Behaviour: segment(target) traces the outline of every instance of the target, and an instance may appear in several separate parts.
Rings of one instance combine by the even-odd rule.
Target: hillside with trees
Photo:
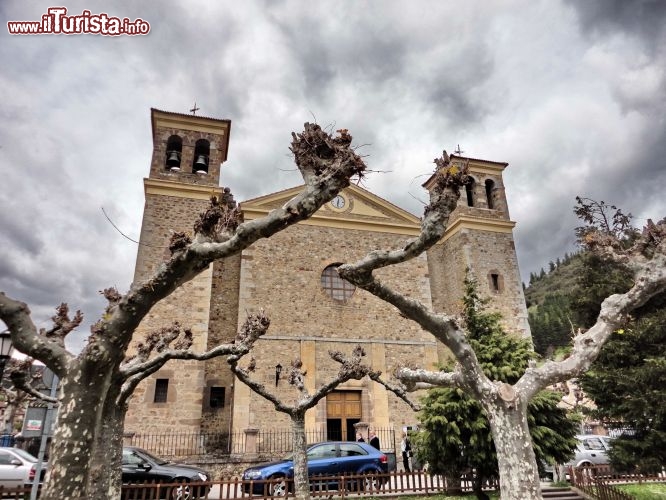
[[[666,294],[660,293],[625,317],[624,324],[613,332],[590,369],[579,377],[579,383],[585,393],[595,404],[595,408],[587,411],[594,420],[602,421],[608,429],[621,434],[614,442],[610,456],[611,462],[618,470],[650,472],[660,471],[666,460],[666,392],[663,382],[666,376]],[[580,328],[584,330],[594,324],[604,299],[614,293],[623,293],[632,286],[633,280],[629,269],[602,259],[588,252],[582,252],[551,265],[548,272],[533,273],[525,293],[535,349],[546,357],[553,357],[558,349],[569,349],[572,335]],[[627,223],[631,218],[617,210],[616,216],[626,217]],[[644,233],[655,225],[649,220]],[[627,240],[633,241],[639,235],[633,234]]]

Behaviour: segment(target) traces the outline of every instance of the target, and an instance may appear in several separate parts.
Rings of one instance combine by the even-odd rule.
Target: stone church
[[[309,219],[257,243],[239,255],[214,264],[153,309],[142,325],[138,334],[178,321],[194,331],[194,348],[201,351],[232,340],[248,312],[264,309],[272,324],[253,352],[258,363],[253,376],[287,400],[296,394],[279,372],[299,357],[307,370],[306,383],[312,390],[326,382],[338,366],[327,354],[331,349],[349,353],[359,343],[365,348],[368,363],[388,376],[397,365],[407,363],[431,369],[447,356],[447,349],[416,324],[400,316],[390,305],[338,278],[336,265],[355,260],[372,250],[396,248],[418,233],[420,218],[353,184]],[[453,162],[468,162],[474,182],[462,195],[444,238],[424,256],[380,271],[378,276],[404,294],[418,299],[438,311],[459,312],[465,268],[470,267],[479,281],[481,294],[492,297],[492,306],[503,313],[508,330],[523,337],[530,335],[513,238],[514,223],[510,219],[502,176],[506,163],[453,156]],[[223,165],[230,146],[230,121],[156,110],[151,110],[153,153],[148,177],[144,179],[145,205],[134,281],[145,279],[168,255],[166,244],[173,231],[191,230],[194,221],[211,196],[225,193]],[[132,399],[126,422],[126,432],[151,433],[242,432],[249,430],[289,429],[290,420],[232,376],[223,357],[205,362],[171,361],[139,385]],[[328,438],[354,439],[354,424],[362,422],[376,428],[399,430],[418,422],[409,407],[382,387],[367,379],[347,382],[307,413],[306,429],[320,431]],[[287,201],[300,190],[298,186],[239,203],[246,220],[257,219]],[[423,185],[428,190],[432,178]]]

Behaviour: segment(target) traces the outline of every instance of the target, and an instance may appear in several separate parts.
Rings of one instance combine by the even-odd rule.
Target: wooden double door
[[[327,419],[327,440],[355,440],[355,432],[354,424],[360,422],[362,418],[361,391],[336,391],[331,393],[326,397]]]

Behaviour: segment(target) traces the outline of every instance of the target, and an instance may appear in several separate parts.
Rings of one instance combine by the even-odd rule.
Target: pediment
[[[417,234],[420,226],[420,220],[412,214],[360,187],[351,185],[340,192],[340,198],[324,205],[308,220],[302,224],[345,227],[357,229],[365,229],[369,231],[394,232],[402,234]],[[254,219],[266,214],[272,210],[280,208],[288,201],[301,191],[302,186],[297,186],[292,188],[242,202],[240,207],[244,214],[246,219]]]

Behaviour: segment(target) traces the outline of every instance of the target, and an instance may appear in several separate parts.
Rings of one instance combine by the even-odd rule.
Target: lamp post
[[[7,361],[11,358],[13,347],[11,338],[11,334],[8,329],[0,333],[0,383],[2,380],[2,378]]]
[[[280,375],[282,371],[282,367],[281,364],[278,363],[275,367],[275,383],[277,388],[279,380],[280,379]]]

